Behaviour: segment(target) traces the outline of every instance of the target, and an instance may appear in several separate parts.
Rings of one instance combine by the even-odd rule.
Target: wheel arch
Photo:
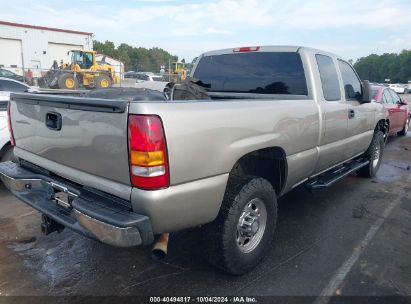
[[[379,131],[383,132],[383,134],[387,135],[389,131],[390,123],[389,119],[388,118],[386,119],[382,119],[378,121],[374,130],[375,131]]]
[[[288,172],[288,166],[285,151],[280,147],[274,147],[264,148],[247,153],[235,162],[229,174],[229,178],[233,176],[242,176],[247,175],[258,176],[267,179],[273,187],[278,196],[283,191],[286,184]]]

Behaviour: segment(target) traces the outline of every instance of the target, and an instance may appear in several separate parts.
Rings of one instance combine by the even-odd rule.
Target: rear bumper
[[[118,247],[127,247],[150,244],[154,240],[150,219],[146,216],[132,212],[127,204],[122,200],[91,189],[86,189],[76,185],[68,184],[56,177],[52,177],[36,173],[11,162],[0,163],[0,178],[9,190],[22,201],[61,224],[87,237]],[[58,203],[55,196],[56,191],[68,197],[69,204]]]

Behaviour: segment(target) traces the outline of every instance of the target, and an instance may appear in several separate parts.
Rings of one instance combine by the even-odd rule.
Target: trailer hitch
[[[49,217],[43,214],[42,216],[41,231],[44,235],[48,235],[53,232],[58,231],[56,232],[61,233],[64,229],[65,227],[59,223],[55,221]]]

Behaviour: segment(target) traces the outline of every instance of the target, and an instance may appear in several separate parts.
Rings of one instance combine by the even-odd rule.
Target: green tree
[[[361,78],[369,80],[373,82],[385,82],[385,79],[390,79],[390,82],[395,83],[406,83],[411,80],[411,50],[403,50],[400,54],[388,53],[381,55],[372,54],[358,59],[354,65],[355,68]]]
[[[177,56],[172,55],[168,52],[160,48],[155,47],[150,49],[131,46],[125,43],[121,44],[116,48],[113,42],[109,41],[102,42],[95,40],[93,42],[94,48],[97,52],[114,58],[123,62],[125,66],[126,71],[130,70],[152,72],[159,72],[161,65],[168,66],[169,61],[173,62],[178,60]]]

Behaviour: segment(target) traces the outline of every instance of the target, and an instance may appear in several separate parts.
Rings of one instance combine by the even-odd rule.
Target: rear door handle
[[[351,119],[355,117],[355,111],[352,109],[351,108],[348,112],[348,118]]]
[[[61,114],[54,112],[48,112],[46,115],[45,123],[48,129],[55,130],[57,131],[61,130],[62,126],[62,119]]]

